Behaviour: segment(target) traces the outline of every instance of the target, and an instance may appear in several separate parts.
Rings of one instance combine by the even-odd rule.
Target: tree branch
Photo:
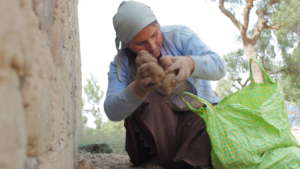
[[[242,89],[238,87],[233,83],[232,82],[232,86],[238,90]]]
[[[267,29],[279,30],[281,26],[277,24],[268,25],[266,24],[263,26]]]
[[[219,0],[219,8],[222,12],[222,13],[228,17],[239,30],[240,32],[242,29],[242,25],[231,12],[224,7],[224,0]]]
[[[259,10],[257,10],[258,19],[257,26],[256,26],[253,34],[251,38],[250,39],[253,44],[256,43],[256,42],[259,38],[263,29],[279,29],[279,26],[274,24],[275,25],[268,25],[267,23],[267,19],[265,17],[269,15],[268,10],[271,6],[277,3],[279,3],[279,0],[270,0],[265,7]]]
[[[282,73],[286,71],[286,69],[285,68],[275,71],[269,72],[269,74],[274,75]]]
[[[243,87],[245,87],[248,83],[250,81],[250,77],[248,78],[247,79],[242,86]]]
[[[257,11],[258,19],[257,24],[256,26],[253,34],[251,38],[250,36],[250,39],[254,45],[256,42],[259,38],[263,29],[264,29],[264,25],[266,24],[266,19],[264,18],[266,10],[266,8],[264,8],[262,9]]]
[[[236,79],[236,80],[241,87],[243,87],[243,83],[242,85],[241,80],[243,79],[240,78]]]
[[[247,0],[247,4],[244,9],[243,15],[244,21],[242,32],[243,36],[247,36],[247,32],[249,24],[249,16],[251,11],[253,7],[253,4],[254,0]]]

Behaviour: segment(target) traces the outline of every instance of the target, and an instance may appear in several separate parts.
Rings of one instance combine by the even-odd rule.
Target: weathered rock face
[[[0,169],[73,169],[75,161],[77,142],[77,129],[79,129],[79,123],[81,96],[81,79],[79,45],[78,27],[77,18],[77,0],[0,0]]]

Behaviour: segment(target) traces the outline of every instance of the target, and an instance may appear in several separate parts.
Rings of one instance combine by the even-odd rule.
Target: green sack
[[[209,102],[190,93],[185,94],[208,106],[204,108],[197,109],[187,102],[186,103],[192,111],[197,113],[204,119],[211,142],[212,146],[212,150],[211,154],[213,167],[217,169],[300,169],[300,146],[296,139],[292,134],[290,130],[290,126],[282,92],[278,83],[274,82],[261,67],[264,77],[264,82],[259,84],[254,82],[252,72],[250,71],[251,84],[237,92],[225,97],[218,105],[212,106]]]

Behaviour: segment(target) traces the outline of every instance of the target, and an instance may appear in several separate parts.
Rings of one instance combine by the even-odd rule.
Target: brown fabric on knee
[[[178,147],[176,155],[174,159],[175,162],[182,161],[184,161],[190,165],[196,167],[204,167],[211,166],[210,159],[211,143],[210,145],[209,137],[205,129],[205,124],[204,122],[199,116],[192,112],[187,112],[184,114],[179,114],[180,122],[177,127],[177,133],[178,143],[177,147]]]
[[[125,120],[126,134],[126,149],[133,164],[139,165],[154,157],[146,153],[145,152],[145,148],[139,140],[137,133],[139,132],[143,132],[142,137],[146,137],[145,138],[155,154],[156,162],[168,168],[176,163],[185,162],[194,167],[203,166],[210,166],[210,145],[208,136],[205,130],[205,125],[202,119],[197,115],[189,111],[187,112],[173,112],[168,105],[165,97],[156,92],[152,92],[148,97],[144,104],[139,108],[129,117]],[[136,129],[140,130],[137,132]]]

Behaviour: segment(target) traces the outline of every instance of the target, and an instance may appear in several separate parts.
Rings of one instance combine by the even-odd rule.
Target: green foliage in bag
[[[215,169],[300,169],[300,147],[290,130],[290,126],[282,92],[280,86],[277,82],[272,81],[268,74],[261,68],[264,76],[264,83],[254,83],[252,72],[250,74],[251,84],[240,90],[226,97],[217,105],[213,106],[205,100],[197,96],[190,93],[185,94],[207,105],[207,107],[198,109],[194,108],[190,103],[186,103],[192,111],[198,113],[204,120],[206,124],[208,133],[212,144],[212,162]]]

